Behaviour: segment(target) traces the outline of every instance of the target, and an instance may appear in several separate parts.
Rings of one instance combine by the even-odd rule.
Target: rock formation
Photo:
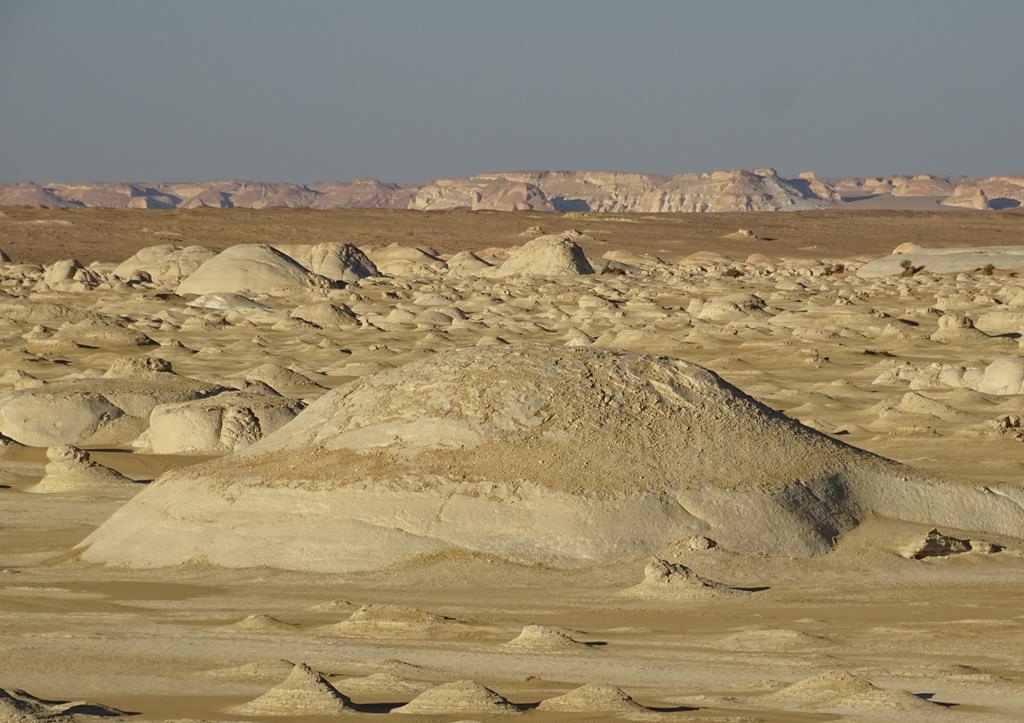
[[[990,265],[994,269],[1020,269],[1024,264],[1024,250],[1019,246],[963,247],[944,248],[902,247],[895,249],[891,254],[870,261],[857,269],[858,277],[867,279],[903,274],[905,262],[932,273],[955,273],[979,271]]]
[[[653,556],[644,569],[644,579],[636,586],[624,591],[628,594],[640,597],[704,598],[737,592],[737,590],[719,582],[702,577],[683,564],[670,562]]]
[[[573,240],[570,235],[544,235],[536,238],[511,253],[508,258],[499,266],[482,273],[490,277],[502,277],[518,275],[539,276],[552,276],[593,274],[594,270],[583,251]]]
[[[0,433],[20,443],[33,446],[55,446],[65,444],[86,445],[128,443],[147,428],[151,412],[159,405],[185,402],[200,399],[222,390],[218,387],[162,371],[162,378],[137,375],[130,378],[104,378],[52,383],[37,387],[18,389],[0,395]]]
[[[47,449],[48,463],[45,468],[45,475],[40,482],[30,490],[34,492],[47,493],[60,492],[101,493],[106,489],[117,488],[133,484],[133,480],[122,475],[116,471],[93,461],[89,453],[70,445],[57,446]]]
[[[518,649],[526,651],[565,652],[576,652],[587,649],[588,645],[573,638],[569,632],[555,627],[534,624],[525,626],[517,637],[505,643],[504,647],[511,649]]]
[[[356,713],[349,699],[332,686],[321,674],[307,665],[301,663],[294,666],[286,679],[259,697],[247,703],[233,707],[230,712],[250,716],[285,716],[290,717],[313,716],[329,716]]]
[[[177,293],[183,295],[199,295],[222,292],[250,292],[256,294],[285,293],[328,287],[332,284],[327,278],[311,272],[289,256],[267,245],[253,244],[239,244],[229,248],[205,262],[178,285]]]
[[[154,184],[88,183],[39,185],[34,183],[0,184],[0,204],[57,207],[153,208],[270,208],[274,207],[343,208],[389,208],[422,210],[587,211],[607,213],[712,212],[803,210],[858,204],[866,199],[888,199],[888,208],[918,208],[917,200],[948,207],[999,209],[1019,207],[1024,200],[1024,176],[969,178],[928,175],[825,179],[807,171],[792,179],[781,178],[772,168],[720,170],[707,173],[683,173],[673,176],[593,171],[518,171],[480,174],[463,179],[438,179],[415,185],[390,184],[369,177],[354,181],[304,184],[264,183],[237,180],[200,183],[158,183]]]
[[[152,282],[173,287],[192,274],[201,266],[217,254],[213,251],[201,246],[182,247],[171,245],[159,245],[144,248],[117,266],[113,272],[115,276],[126,281],[148,277]]]
[[[513,715],[522,712],[499,694],[477,682],[468,680],[462,680],[439,685],[424,692],[405,705],[392,710],[391,713],[418,715],[462,715],[469,714],[492,715]]]
[[[147,567],[176,564],[202,553],[213,563],[235,567],[261,565],[310,570],[368,570],[425,552],[453,547],[490,552],[520,560],[578,566],[652,553],[691,535],[709,535],[725,549],[801,556],[824,553],[875,510],[897,519],[1024,537],[1024,512],[1011,493],[989,494],[968,486],[922,479],[899,465],[839,443],[755,402],[705,369],[678,360],[593,349],[524,345],[476,347],[442,354],[364,378],[323,395],[291,423],[247,449],[214,462],[168,473],[133,499],[81,544],[85,560]]]
[[[539,711],[571,713],[610,714],[616,717],[634,720],[652,719],[658,717],[646,708],[637,703],[621,689],[606,685],[588,684],[563,695],[543,700],[538,707]]]
[[[302,408],[302,404],[284,397],[244,392],[225,392],[209,398],[158,405],[152,409],[149,419],[149,428],[132,444],[137,450],[160,454],[217,454],[247,447],[283,426],[293,419]]]

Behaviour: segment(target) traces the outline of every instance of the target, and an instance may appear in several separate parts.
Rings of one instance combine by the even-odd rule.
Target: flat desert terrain
[[[7,207],[0,217],[0,416],[0,720],[324,720],[341,715],[355,720],[712,721],[1019,721],[1024,719],[1024,264],[1024,213],[1016,211],[811,211],[795,213],[597,214],[276,209],[119,210]]]

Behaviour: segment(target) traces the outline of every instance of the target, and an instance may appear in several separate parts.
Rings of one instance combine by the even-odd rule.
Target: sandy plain
[[[932,247],[1016,245],[1024,238],[1024,213],[887,211],[641,216],[365,211],[117,211],[8,208],[0,218],[0,247],[12,257],[3,277],[3,391],[30,387],[19,371],[47,384],[96,378],[123,357],[166,357],[178,376],[237,381],[267,362],[299,370],[316,384],[277,390],[308,402],[352,380],[482,342],[575,344],[677,357],[706,367],[763,403],[845,443],[974,487],[1021,486],[1022,395],[924,383],[921,370],[943,364],[983,370],[995,360],[1019,356],[1019,335],[1024,279],[1013,269],[861,279],[857,266],[906,242]],[[1020,536],[945,527],[940,532],[976,542],[973,552],[915,560],[899,555],[934,526],[872,514],[823,555],[796,557],[693,547],[673,550],[675,560],[742,593],[623,595],[643,579],[647,555],[569,570],[466,549],[432,552],[372,571],[330,574],[258,567],[228,569],[198,561],[149,570],[84,562],[75,547],[146,485],[129,484],[105,491],[28,492],[46,475],[47,450],[29,444],[0,455],[0,686],[51,701],[87,701],[129,712],[138,720],[268,718],[271,708],[245,708],[305,663],[353,702],[348,714],[371,720],[404,713],[409,720],[490,720],[521,713],[526,720],[1020,720],[1024,715],[1024,571]],[[107,279],[112,265],[154,244],[204,245],[218,251],[237,243],[353,242],[385,267],[391,242],[426,249],[440,259],[469,250],[495,262],[540,232],[578,231],[577,241],[596,266],[606,257],[627,266],[626,273],[481,282],[405,264],[397,274],[332,290],[329,297],[373,324],[346,328],[283,323],[307,295],[261,295],[262,318],[188,307],[185,299],[157,286],[108,284],[70,291],[39,287],[45,264],[74,257]],[[67,320],[9,311],[47,304],[113,316],[161,345],[136,347],[81,340],[51,343]],[[145,453],[122,444],[89,445],[93,460],[143,482],[212,455]],[[456,305],[471,324],[401,315],[440,297]],[[588,684],[618,687],[642,708],[600,690],[560,705],[545,702]],[[442,685],[475,680],[516,705],[511,710],[472,687]],[[0,714],[51,717],[68,707],[42,705]],[[443,686],[417,710],[393,712],[437,684]],[[318,682],[303,679],[294,699],[313,696]],[[110,712],[81,706],[68,713],[83,719]],[[508,645],[529,625],[542,625],[518,645]],[[323,719],[295,708],[289,719]],[[723,238],[743,227],[754,237]]]

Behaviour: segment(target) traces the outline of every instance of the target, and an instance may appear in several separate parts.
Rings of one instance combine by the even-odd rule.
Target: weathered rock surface
[[[252,716],[285,716],[290,717],[313,716],[324,716],[356,713],[355,709],[348,698],[342,694],[327,681],[322,674],[305,664],[300,663],[294,666],[286,679],[256,699],[229,709],[233,713]]]
[[[677,360],[611,351],[522,345],[478,347],[445,353],[364,378],[325,394],[290,424],[244,451],[218,461],[169,473],[141,493],[82,543],[86,560],[145,566],[173,565],[203,553],[212,563],[230,566],[267,565],[293,569],[350,570],[375,568],[424,552],[453,547],[497,553],[514,559],[578,566],[652,553],[691,535],[709,535],[725,549],[801,556],[824,553],[875,510],[892,518],[1024,537],[1024,511],[1013,499],[1014,491],[991,495],[972,487],[918,478],[906,468],[839,443],[755,402],[705,369]]]
[[[108,378],[52,383],[42,386],[13,390],[0,396],[0,433],[25,445],[46,447],[67,444],[127,444],[146,428],[151,412],[159,405],[198,399],[218,392],[222,388],[164,372],[160,377]]]
[[[965,539],[943,534],[937,529],[932,529],[922,537],[913,539],[898,552],[904,557],[918,560],[936,557],[946,557],[974,551],[974,552],[989,553],[999,551],[999,547],[988,543],[975,540]]]
[[[333,281],[352,283],[364,278],[380,276],[379,272],[373,263],[365,253],[350,243],[324,243],[313,245],[276,245],[275,248],[284,253],[311,272]]]
[[[424,692],[405,705],[392,710],[391,713],[418,715],[458,715],[471,714],[494,715],[514,715],[522,712],[496,692],[474,681],[462,680],[439,685]]]
[[[89,453],[69,444],[47,449],[48,462],[45,468],[45,476],[30,491],[47,493],[58,492],[101,493],[105,490],[122,488],[126,485],[133,484],[133,480],[122,475],[116,471],[93,461]]]
[[[49,721],[60,723],[98,719],[106,719],[126,716],[131,714],[106,705],[82,701],[67,702],[42,699],[19,689],[0,689],[0,721],[7,723],[33,723],[37,721]]]
[[[537,276],[553,276],[593,274],[594,270],[582,249],[568,235],[544,235],[536,238],[512,252],[507,260],[497,267],[483,272],[490,277],[502,277],[518,275]]]
[[[283,426],[294,418],[302,408],[302,404],[284,397],[242,392],[226,392],[208,398],[158,405],[151,410],[148,430],[133,443],[136,449],[159,454],[219,454],[247,447]]]
[[[798,681],[783,689],[765,697],[772,703],[798,710],[822,710],[852,713],[887,711],[899,712],[902,720],[908,716],[915,720],[934,720],[944,712],[942,708],[904,690],[886,690],[874,685],[868,680],[842,670],[833,670]],[[921,718],[922,714],[930,717]]]
[[[655,597],[702,598],[737,592],[737,590],[719,582],[702,577],[683,564],[670,562],[653,556],[644,568],[644,579],[636,586],[624,591],[628,594],[640,597]]]
[[[553,712],[603,714],[613,715],[617,718],[636,719],[640,720],[657,717],[646,708],[637,703],[621,689],[609,685],[588,684],[560,696],[546,699],[540,703],[537,710]]]
[[[231,247],[205,262],[178,285],[177,293],[183,295],[199,295],[223,292],[248,292],[262,294],[303,291],[330,287],[330,280],[311,272],[289,256],[270,246],[259,244],[240,244]]]
[[[115,267],[113,274],[124,281],[148,277],[153,283],[175,286],[192,274],[207,261],[213,258],[216,254],[213,250],[200,246],[182,247],[168,244],[148,247],[142,249]]]
[[[857,271],[857,275],[862,278],[875,278],[887,276],[900,275],[903,271],[901,264],[908,262],[915,267],[920,267],[932,273],[953,273],[978,271],[989,265],[996,269],[1012,270],[1024,268],[1024,250],[1018,246],[993,246],[969,248],[928,248],[920,247],[904,250],[898,249],[889,255],[871,261],[861,266]]]

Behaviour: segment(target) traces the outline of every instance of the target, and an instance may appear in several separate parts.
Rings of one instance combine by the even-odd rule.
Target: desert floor
[[[363,210],[313,211],[306,209],[208,209],[137,212],[132,210],[5,207],[0,218],[2,249],[17,262],[49,263],[61,258],[75,258],[83,262],[120,261],[144,247],[159,244],[202,245],[219,250],[238,243],[315,243],[340,240],[360,247],[395,243],[433,249],[442,254],[523,244],[523,231],[539,226],[548,234],[575,228],[586,231],[590,238],[579,242],[590,257],[598,258],[608,250],[618,248],[675,261],[694,252],[711,251],[739,260],[753,253],[790,258],[822,258],[888,254],[897,245],[908,242],[930,247],[999,245],[1019,243],[1024,225],[1024,212],[953,211],[933,205],[935,211],[896,210],[694,214],[562,214],[519,212],[415,212],[371,209]],[[739,228],[750,229],[762,242],[723,238]]]
[[[646,558],[569,571],[461,551],[428,555],[377,571],[328,575],[261,568],[230,570],[200,563],[142,571],[84,563],[73,548],[144,485],[101,496],[83,492],[29,493],[45,474],[46,449],[26,446],[0,455],[0,686],[52,701],[90,701],[137,714],[135,720],[259,718],[231,711],[283,681],[294,663],[307,663],[356,703],[356,717],[378,720],[435,684],[474,679],[518,705],[525,720],[806,721],[853,720],[1022,720],[1024,712],[1024,546],[1011,536],[982,538],[1004,549],[917,560],[898,555],[931,527],[875,517],[840,539],[834,552],[797,560],[714,549],[681,556],[698,574],[750,592],[643,599],[622,593],[642,579]],[[45,382],[96,377],[120,357],[166,352],[179,376],[237,378],[266,362],[302,369],[323,388],[290,390],[305,401],[358,377],[455,347],[500,341],[565,344],[566,328],[538,322],[539,315],[557,306],[595,345],[675,356],[707,367],[761,402],[853,446],[976,486],[1022,483],[1024,397],[934,386],[913,388],[892,370],[943,364],[982,369],[996,358],[1018,356],[1021,317],[982,317],[994,311],[1024,313],[1024,278],[1012,270],[860,280],[850,269],[907,241],[930,247],[1012,245],[1024,242],[1024,213],[871,211],[647,216],[279,210],[120,211],[7,208],[0,217],[0,248],[23,267],[73,257],[84,264],[117,262],[151,245],[351,242],[370,253],[392,243],[428,249],[442,258],[467,249],[493,259],[543,229],[546,234],[578,228],[580,245],[594,262],[609,253],[638,271],[488,286],[413,274],[345,288],[336,296],[362,317],[379,321],[370,329],[295,328],[280,324],[301,299],[269,297],[264,319],[242,324],[230,315],[206,326],[161,323],[195,314],[179,296],[150,290],[33,291],[18,300],[127,315],[162,347],[128,349],[86,344],[43,345],[31,330],[61,324],[0,311],[0,373],[19,371]],[[123,443],[90,450],[94,460],[141,482],[206,457],[136,453]],[[646,708],[537,710],[535,705],[589,683],[615,686]],[[447,329],[386,319],[431,293],[454,298],[475,324]],[[562,645],[505,646],[530,624],[558,627],[572,639]],[[449,709],[409,720],[497,720],[498,712],[460,710],[456,699]],[[700,317],[699,302],[756,295],[767,304],[765,311],[740,303]],[[361,609],[374,612],[367,623],[336,626]],[[978,326],[943,327],[938,319],[956,314]],[[740,228],[751,229],[755,238],[722,238]],[[0,392],[13,389],[20,377],[7,373]],[[977,541],[977,530],[941,530]]]

